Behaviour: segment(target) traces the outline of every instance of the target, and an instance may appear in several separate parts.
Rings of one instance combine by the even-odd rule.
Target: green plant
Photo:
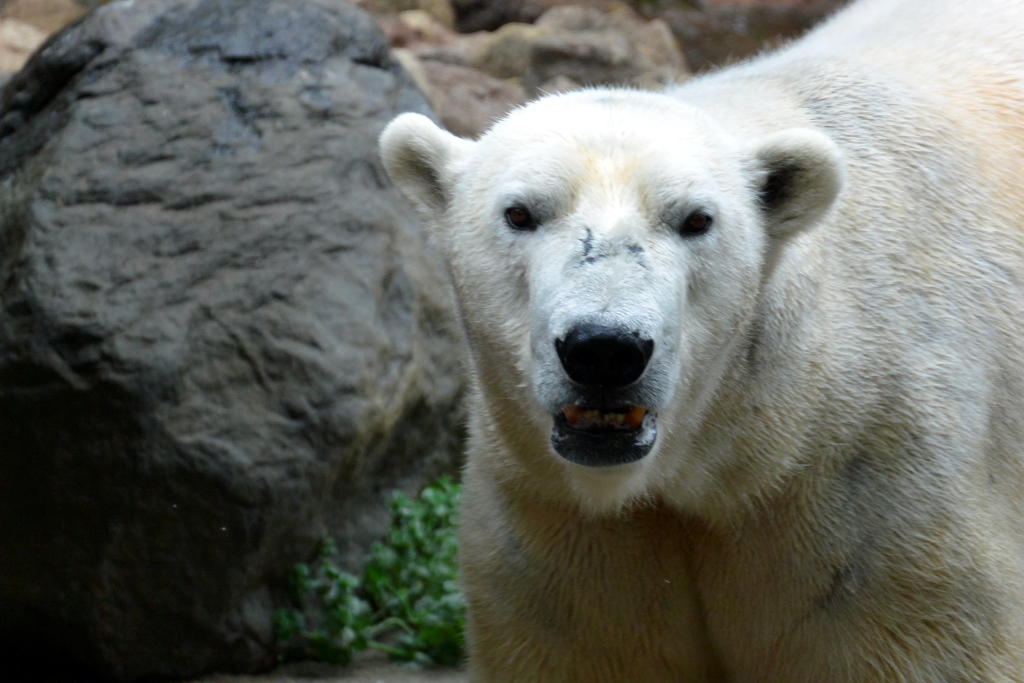
[[[361,578],[340,570],[332,562],[337,550],[331,541],[323,541],[315,565],[297,564],[289,575],[290,592],[295,606],[278,610],[273,617],[276,637],[291,652],[310,652],[320,660],[346,665],[356,652],[369,648],[387,652],[392,658],[420,665],[458,664],[464,651],[465,607],[457,582],[457,525],[459,486],[446,477],[426,487],[416,500],[396,491],[391,504],[391,526],[386,540],[374,544]]]

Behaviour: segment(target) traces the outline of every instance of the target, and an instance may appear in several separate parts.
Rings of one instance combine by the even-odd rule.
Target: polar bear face
[[[694,433],[730,366],[741,362],[764,279],[776,253],[793,233],[819,220],[841,189],[842,168],[837,147],[821,133],[799,128],[752,140],[735,137],[697,109],[666,96],[627,91],[597,90],[546,98],[513,113],[476,142],[454,138],[420,115],[406,114],[393,121],[381,138],[382,154],[389,174],[429,223],[449,265],[483,398],[478,410],[516,411],[527,441],[542,445],[546,456],[564,462],[573,486],[590,507],[610,508],[653,490],[656,461],[691,457],[677,435]]]

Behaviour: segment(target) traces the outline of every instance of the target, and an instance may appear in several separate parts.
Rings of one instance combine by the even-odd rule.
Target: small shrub
[[[386,540],[374,544],[361,578],[339,570],[332,562],[337,550],[331,541],[323,542],[315,565],[297,564],[289,575],[290,593],[296,606],[278,610],[274,616],[274,633],[289,653],[312,654],[320,660],[341,665],[349,663],[355,653],[368,648],[382,650],[395,659],[423,666],[458,664],[464,652],[465,607],[457,582],[457,525],[459,486],[446,477],[426,487],[416,500],[396,491],[391,504],[391,526]]]

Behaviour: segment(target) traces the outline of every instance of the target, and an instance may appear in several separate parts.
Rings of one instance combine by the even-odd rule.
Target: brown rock
[[[471,68],[424,59],[422,67],[431,87],[429,95],[432,107],[445,127],[454,134],[464,137],[476,138],[510,110],[525,103],[526,97],[522,89],[512,83],[493,78],[481,72]]]
[[[699,71],[745,58],[765,49],[800,36],[812,26],[846,4],[850,0],[705,0],[702,9],[686,9],[666,3],[662,5],[645,3],[641,6],[645,16],[654,16],[662,18],[679,40],[691,68]]]
[[[34,25],[17,19],[9,18],[0,18],[0,73],[8,73],[20,70],[28,58],[46,39],[46,34]]]
[[[417,10],[424,12],[448,29],[455,28],[455,13],[450,0],[359,0],[356,5],[380,17],[398,14],[402,12]]]
[[[535,24],[542,33],[533,41],[527,71],[522,78],[529,92],[540,92],[545,84],[560,76],[583,85],[633,85],[656,88],[688,77],[685,59],[668,26],[659,20],[644,21],[627,6],[617,3],[607,12],[592,7],[570,6],[555,7],[544,14]]]
[[[402,48],[413,48],[425,45],[446,45],[455,42],[459,36],[448,27],[438,21],[430,14],[422,10],[407,10],[394,15],[386,15],[379,18],[379,22],[384,30],[391,47]]]
[[[447,28],[453,29],[455,25],[455,15],[453,6],[449,0],[418,0],[417,9],[421,10],[432,17]]]
[[[412,50],[405,48],[392,48],[391,53],[392,57],[402,66],[405,71],[411,78],[419,90],[424,96],[428,102],[432,103],[438,95],[429,79],[423,66],[423,61],[418,58]]]
[[[482,31],[470,34],[457,34],[452,42],[439,44],[420,43],[410,47],[420,59],[434,61],[462,66],[471,66],[477,62],[480,52],[492,38],[492,33]]]
[[[519,13],[520,17],[519,21],[533,23],[546,12],[555,7],[567,5],[591,7],[605,12],[622,3],[622,0],[567,0],[524,0]]]
[[[46,35],[50,34],[69,24],[83,15],[86,11],[72,0],[11,0],[3,3],[0,13],[0,17],[20,20],[36,27]]]
[[[522,77],[529,68],[534,41],[548,32],[545,28],[533,25],[513,22],[501,27],[484,42],[472,60],[472,66],[496,78],[505,79]]]

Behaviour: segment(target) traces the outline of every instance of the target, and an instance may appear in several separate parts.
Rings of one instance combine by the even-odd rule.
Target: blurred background
[[[476,137],[505,112],[539,95],[593,85],[663,88],[796,37],[845,3],[841,0],[362,0],[4,0],[0,5],[0,680],[187,680],[206,675],[265,672],[286,660],[310,657],[341,663],[372,640],[402,661],[451,665],[459,660],[445,625],[459,617],[452,531],[462,450],[464,381],[459,330],[442,267],[376,158],[376,139],[385,124],[401,111],[421,111],[460,136]],[[343,680],[465,680],[457,669],[411,674],[358,656],[355,668],[314,673]],[[374,625],[381,615],[405,624],[390,637]]]

